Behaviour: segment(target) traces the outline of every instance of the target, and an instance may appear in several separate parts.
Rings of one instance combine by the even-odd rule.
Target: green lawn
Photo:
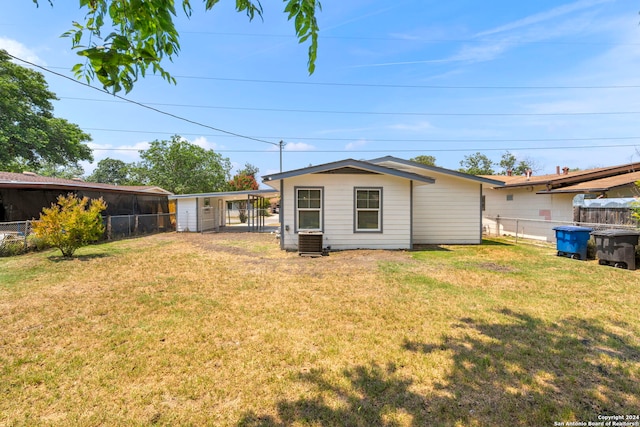
[[[179,234],[171,233],[80,248],[77,259],[64,260],[54,251],[0,259],[0,426],[43,425],[68,426],[84,425],[343,426],[548,426],[567,421],[597,422],[602,415],[640,415],[640,273],[557,257],[554,247],[494,238],[479,246],[441,246],[418,251],[346,251],[315,259],[281,251],[272,235],[244,234]]]

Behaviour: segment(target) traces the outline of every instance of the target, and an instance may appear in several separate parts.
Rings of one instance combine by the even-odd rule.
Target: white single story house
[[[372,249],[410,249],[419,244],[480,244],[482,240],[483,185],[499,186],[502,182],[388,156],[368,161],[350,159],[264,176],[263,182],[280,192],[281,249],[298,250],[299,235],[311,232],[322,233],[322,247],[334,250],[367,248]]]
[[[576,196],[581,195],[582,199],[597,198],[621,198],[636,197],[640,194],[635,184],[640,178],[640,162],[622,165],[575,171],[570,171],[568,167],[563,168],[557,167],[556,173],[537,176],[531,174],[525,175],[484,176],[493,180],[500,181],[504,184],[485,190],[486,200],[484,219],[485,231],[489,234],[518,234],[524,237],[552,242],[556,240],[553,226],[579,222],[575,202]]]
[[[264,190],[255,190],[205,193],[192,194],[170,195],[168,199],[176,202],[176,231],[181,232],[188,232],[217,231],[227,224],[227,203],[237,201],[247,201],[247,206],[251,206],[254,200],[261,198],[269,198],[278,196],[278,192],[268,189]],[[249,227],[257,226],[258,219],[250,216],[249,215],[248,222]]]

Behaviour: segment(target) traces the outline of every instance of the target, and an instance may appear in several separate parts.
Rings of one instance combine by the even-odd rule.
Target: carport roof
[[[253,190],[236,191],[222,192],[200,193],[173,195],[169,195],[169,200],[193,198],[223,198],[226,200],[244,200],[249,196],[258,196],[267,198],[279,196],[279,192],[271,189]]]

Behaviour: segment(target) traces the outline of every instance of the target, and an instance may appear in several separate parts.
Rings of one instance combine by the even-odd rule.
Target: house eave
[[[263,177],[263,182],[268,185],[273,187],[277,181],[302,175],[326,173],[333,170],[338,170],[346,168],[354,168],[376,173],[395,176],[426,184],[431,184],[435,183],[435,179],[430,177],[383,166],[368,162],[351,159],[344,160],[300,169],[287,172],[274,174]]]

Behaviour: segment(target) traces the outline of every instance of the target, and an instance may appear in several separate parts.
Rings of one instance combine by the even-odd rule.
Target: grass
[[[80,248],[77,260],[62,260],[55,252],[35,253],[0,260],[0,426],[45,425],[132,425],[292,426],[296,425],[407,426],[551,425],[563,421],[598,421],[598,415],[640,414],[640,273],[557,257],[554,248],[498,239],[479,246],[447,246],[416,251],[344,251],[320,258],[307,258],[281,251],[272,236],[251,234],[186,235],[167,234]]]

